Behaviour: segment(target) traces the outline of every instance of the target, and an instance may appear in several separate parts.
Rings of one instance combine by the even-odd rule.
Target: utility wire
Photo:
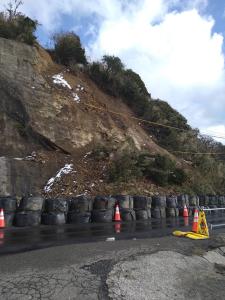
[[[154,122],[135,117],[131,115],[125,114],[120,112],[112,111],[112,110],[96,106],[92,104],[88,104],[83,102],[82,104],[93,109],[98,109],[96,110],[107,112],[113,114],[118,115],[132,119],[136,120],[142,123],[147,123],[151,125],[154,125],[163,127],[178,130],[176,131],[188,132],[191,130],[188,130],[180,128],[173,126],[163,124],[156,122]],[[225,155],[225,151],[224,153],[215,153],[211,152],[207,153],[201,152],[194,152],[176,151],[171,151],[167,150],[170,152],[175,153],[185,154],[198,155]],[[211,137],[225,139],[225,137],[218,137],[218,136],[203,134]]]

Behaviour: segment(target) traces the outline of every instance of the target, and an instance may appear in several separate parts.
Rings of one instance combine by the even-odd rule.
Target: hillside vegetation
[[[71,120],[68,131],[73,131],[74,137],[70,139],[71,146],[63,140],[62,134],[58,140],[63,146],[57,147],[58,122],[55,118],[55,127],[51,122],[51,132],[41,140],[51,146],[51,151],[60,151],[66,149],[63,153],[71,155],[71,159],[79,166],[80,162],[78,153],[74,154],[68,150],[72,147],[79,149],[81,155],[85,154],[89,149],[88,164],[80,166],[80,170],[85,169],[94,180],[102,178],[103,172],[99,170],[104,167],[104,190],[99,185],[98,192],[110,192],[122,190],[134,192],[138,189],[145,193],[147,188],[151,185],[151,191],[182,192],[203,194],[225,193],[225,146],[209,137],[201,135],[197,129],[192,129],[188,124],[186,119],[166,102],[159,99],[152,99],[151,95],[140,76],[131,69],[127,69],[119,57],[106,55],[99,61],[88,63],[86,56],[79,37],[73,32],[56,34],[54,38],[54,47],[47,50],[54,62],[44,62],[48,54],[39,48],[34,34],[38,23],[17,12],[9,9],[8,13],[4,12],[0,13],[0,37],[18,41],[32,45],[36,43],[36,49],[42,53],[43,65],[49,65],[43,71],[38,71],[45,79],[52,92],[51,96],[62,101],[54,103],[55,107],[65,107],[65,113],[70,115]],[[81,80],[86,86],[84,101],[79,107],[69,109],[66,103],[71,97],[70,91],[65,92],[56,87],[49,80],[57,72],[68,72],[67,76],[69,83]],[[75,137],[80,129],[74,128],[74,124],[86,131],[87,140],[81,145],[75,145]],[[29,143],[28,137],[27,126],[17,123],[16,128],[23,139]],[[100,129],[100,121],[108,126],[108,129]],[[97,133],[101,138],[94,137],[97,126],[101,131]],[[74,99],[79,103],[80,99],[77,94],[73,93]],[[87,171],[90,166],[94,170],[92,174]],[[146,143],[137,143],[138,139],[142,141],[146,139]],[[83,175],[82,180],[87,181],[87,175]],[[77,86],[73,92],[81,89],[80,85]],[[62,192],[72,193],[69,188]],[[89,102],[96,109],[87,106]],[[49,125],[46,122],[45,135]],[[80,182],[81,187],[85,188],[84,183]],[[54,123],[54,114],[51,114],[52,119]],[[87,117],[86,126],[83,120]],[[50,139],[54,135],[54,143]],[[215,153],[212,155],[199,153]],[[78,123],[73,123],[75,117]],[[39,131],[41,125],[37,125]],[[112,134],[108,136],[111,129]],[[62,109],[59,114],[63,114]]]

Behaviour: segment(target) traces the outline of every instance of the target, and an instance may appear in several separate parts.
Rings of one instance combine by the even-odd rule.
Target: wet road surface
[[[60,226],[47,226],[19,228],[18,227],[8,228],[0,231],[0,255],[15,253],[56,246],[70,244],[104,241],[108,239],[122,240],[131,239],[138,239],[158,237],[168,236],[175,230],[180,230],[187,231],[191,230],[192,218],[181,218],[151,219],[147,221],[126,222],[118,223],[106,223],[72,224],[68,224]],[[218,216],[208,216],[207,221],[210,228],[210,224],[225,224],[225,214]],[[225,232],[225,226],[217,227],[212,231],[219,232]]]

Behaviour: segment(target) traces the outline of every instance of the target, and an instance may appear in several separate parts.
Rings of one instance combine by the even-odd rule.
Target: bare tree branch
[[[13,0],[15,1],[11,1],[9,2],[7,8],[6,6],[6,11],[7,11],[9,16],[9,20],[13,20],[16,16],[18,13],[18,9],[22,4],[23,6],[23,1],[21,0]]]

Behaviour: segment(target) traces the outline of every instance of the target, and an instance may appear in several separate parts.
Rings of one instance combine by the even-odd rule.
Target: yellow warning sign
[[[208,239],[209,237],[209,233],[208,228],[204,211],[200,211],[199,213],[198,220],[198,225],[197,232],[189,232],[175,231],[174,230],[173,235],[180,237],[186,237],[188,238],[197,240],[198,239]]]
[[[174,231],[173,234],[174,236],[181,237],[186,237],[192,239],[198,240],[199,239],[208,239],[208,236],[192,232],[186,232],[178,231]]]
[[[199,211],[198,227],[197,233],[198,233],[202,235],[209,236],[209,232],[207,224],[205,215],[204,211]]]

